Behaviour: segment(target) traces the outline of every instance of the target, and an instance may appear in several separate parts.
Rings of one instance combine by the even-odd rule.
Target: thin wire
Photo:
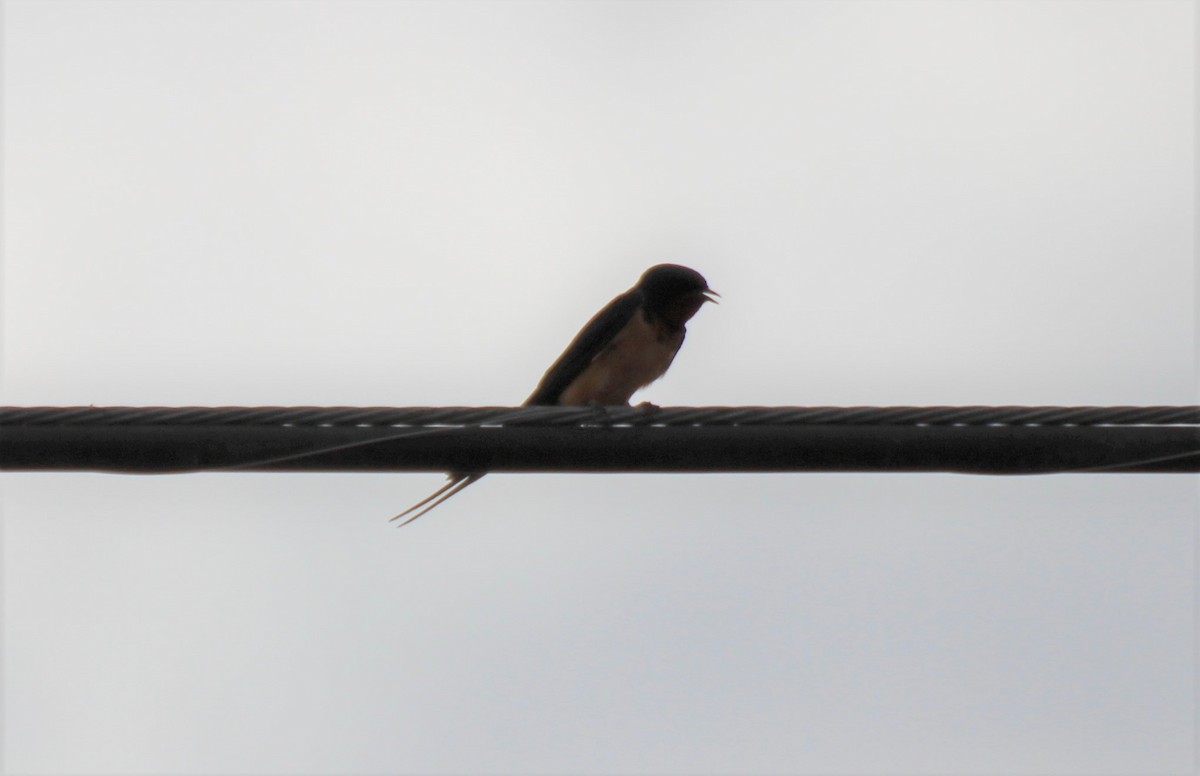
[[[461,427],[438,426],[440,427],[415,427],[384,436],[338,444],[327,445],[295,453],[246,461],[237,464],[203,469],[210,472],[233,471],[250,467],[256,467],[306,459],[312,457],[396,440],[423,437],[453,431],[460,431]]]
[[[1115,463],[1098,465],[1089,467],[1067,468],[1058,470],[1042,472],[1048,474],[1071,474],[1102,473],[1109,471],[1116,471],[1134,466],[1147,465],[1190,458],[1200,456],[1200,448],[1191,451]]]

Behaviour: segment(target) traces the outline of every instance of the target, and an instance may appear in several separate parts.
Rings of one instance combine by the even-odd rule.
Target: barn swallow
[[[698,272],[680,265],[662,264],[649,268],[633,288],[616,297],[590,320],[547,371],[523,406],[628,406],[632,394],[663,376],[673,361],[685,338],[685,325],[705,302],[716,302],[717,295]],[[487,472],[450,472],[448,483],[428,497],[391,519],[413,515],[399,525],[404,526],[425,514],[484,476]]]

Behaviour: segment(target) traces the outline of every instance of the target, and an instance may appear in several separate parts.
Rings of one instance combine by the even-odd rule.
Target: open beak
[[[705,300],[706,301],[711,302],[715,304],[719,304],[718,299],[713,297],[720,297],[721,295],[715,291],[708,289],[701,292],[701,293]]]

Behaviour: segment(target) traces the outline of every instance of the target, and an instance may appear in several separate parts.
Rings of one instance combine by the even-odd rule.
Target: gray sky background
[[[1195,403],[1195,5],[1190,1],[1032,2],[81,2],[4,2],[3,404],[490,405],[519,403],[582,324],[653,262],[693,265],[724,298],[698,315],[670,375],[640,396],[659,404],[1176,404]],[[1188,772],[1194,768],[1197,478],[1184,476],[973,477],[944,475],[493,476],[402,532],[385,520],[441,483],[435,475],[197,475],[153,478],[3,474],[4,768],[11,773],[1081,773]]]

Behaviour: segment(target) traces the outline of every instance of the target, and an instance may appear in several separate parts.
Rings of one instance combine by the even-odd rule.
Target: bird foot
[[[605,405],[594,402],[588,403],[593,415],[592,424],[600,426],[609,426],[612,422],[608,409]]]

